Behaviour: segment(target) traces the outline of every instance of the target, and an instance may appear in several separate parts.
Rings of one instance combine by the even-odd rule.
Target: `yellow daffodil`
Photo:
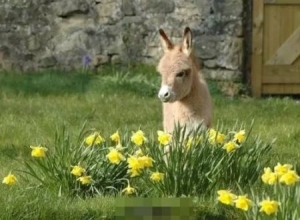
[[[104,140],[98,132],[95,132],[89,136],[85,139],[85,142],[88,147],[92,146],[93,142],[95,144],[100,144],[104,142]]]
[[[152,162],[153,164],[153,159],[151,157],[147,156],[140,156],[142,157],[138,157],[139,163],[140,161],[141,168],[148,167],[146,168],[151,167],[153,166]]]
[[[283,165],[279,163],[277,163],[277,164],[274,168],[275,173],[277,174],[279,178],[284,174],[286,173],[291,169],[292,169],[293,166],[289,164],[285,164]]]
[[[268,168],[264,168],[264,173],[261,177],[262,181],[266,184],[273,185],[276,183],[277,179],[278,178],[276,173],[272,172],[271,168],[267,167]]]
[[[138,132],[133,132],[132,137],[131,135],[131,140],[135,145],[140,146],[144,144],[146,141],[147,143],[147,139],[144,135],[144,132],[140,130],[136,131]]]
[[[162,180],[164,176],[164,174],[156,171],[157,172],[153,172],[150,177],[150,178],[152,181],[156,181],[157,182]]]
[[[116,132],[110,136],[110,137],[113,142],[120,143],[120,136],[118,131]]]
[[[280,177],[279,182],[284,183],[287,185],[292,185],[299,181],[300,179],[300,178],[295,171],[291,170],[288,170],[287,173],[284,174]]]
[[[139,170],[135,169],[129,169],[128,172],[130,175],[130,177],[135,177],[140,175],[140,174]]]
[[[81,176],[83,177],[79,177],[78,179],[83,185],[87,185],[91,184],[92,180],[93,181],[91,176]]]
[[[260,212],[263,212],[267,214],[268,215],[270,215],[277,212],[278,210],[278,206],[281,204],[278,202],[273,200],[267,199],[268,200],[264,200],[259,203],[259,204],[261,207]]]
[[[214,130],[215,129],[210,129],[209,132],[209,142],[212,144],[224,144],[226,137],[227,136],[223,134]]]
[[[232,194],[230,191],[226,190],[218,190],[217,192],[219,196],[218,197],[217,199],[222,203],[228,205],[233,205],[234,203],[234,201],[236,197],[236,195]]]
[[[81,176],[84,172],[85,174],[86,170],[80,166],[78,165],[74,166],[70,166],[73,168],[71,172],[72,174],[76,176]]]
[[[242,195],[244,196],[238,196],[236,200],[234,201],[236,208],[243,209],[241,210],[247,211],[252,203],[253,202],[249,199],[248,199],[246,195]]]
[[[237,141],[239,144],[244,142],[246,137],[245,136],[245,130],[242,130],[240,131],[236,133],[235,133],[234,137],[234,141]]]
[[[231,141],[229,142],[228,142],[223,146],[223,150],[224,148],[227,152],[228,153],[232,152],[233,151],[238,148],[238,146],[235,142]]]
[[[127,158],[128,168],[135,170],[138,170],[143,168],[143,161],[138,159],[138,157],[134,156],[129,156],[131,157]]]
[[[130,195],[136,192],[136,191],[133,187],[132,188],[128,182],[128,186],[121,191],[127,195]]]
[[[4,178],[2,182],[3,184],[10,185],[14,185],[17,181],[17,179],[15,175],[11,174],[11,172],[5,177]]]
[[[157,131],[158,139],[159,143],[165,146],[166,145],[167,145],[171,142],[172,136],[171,134],[166,133],[162,131]]]
[[[110,151],[106,156],[110,162],[110,163],[114,164],[118,164],[122,161],[120,160],[125,160],[125,158],[118,150],[114,148],[110,148]]]
[[[32,148],[31,155],[32,157],[36,157],[41,158],[39,157],[44,157],[46,156],[46,152],[49,150],[47,148],[40,146],[30,146],[31,150]]]

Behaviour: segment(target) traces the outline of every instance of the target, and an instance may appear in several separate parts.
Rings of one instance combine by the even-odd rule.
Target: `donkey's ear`
[[[192,36],[191,29],[188,27],[187,26],[184,30],[183,39],[182,45],[182,49],[183,53],[184,53],[188,56],[189,56],[192,50]]]
[[[172,49],[173,48],[173,44],[169,39],[165,33],[162,29],[159,29],[160,40],[162,45],[163,49],[165,52]]]

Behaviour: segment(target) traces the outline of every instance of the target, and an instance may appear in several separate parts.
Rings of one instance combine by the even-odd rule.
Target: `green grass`
[[[140,67],[133,69],[118,69],[112,67],[104,69],[97,74],[81,73],[46,72],[35,74],[0,73],[0,173],[2,177],[20,165],[13,161],[30,154],[29,145],[44,144],[50,146],[54,141],[55,132],[65,125],[70,135],[76,137],[86,119],[88,122],[88,128],[94,128],[100,131],[106,137],[118,129],[136,130],[141,127],[146,133],[162,129],[162,118],[161,103],[157,97],[160,80],[154,68],[148,67]],[[245,124],[246,132],[254,120],[253,135],[259,134],[262,140],[268,142],[277,138],[271,155],[265,155],[272,158],[272,167],[278,161],[284,163],[300,164],[300,152],[299,148],[300,130],[298,123],[300,102],[289,98],[275,98],[255,99],[248,97],[238,97],[234,99],[221,95],[215,82],[209,82],[214,102],[214,112],[213,125],[220,123],[227,128],[231,128],[236,122]],[[6,186],[1,186],[0,195],[3,199],[0,205],[0,219],[7,219],[32,219],[47,219],[51,216],[56,219],[101,219],[105,215],[112,219],[113,199],[99,198],[91,198],[87,200],[64,198],[48,192],[41,192],[41,189],[29,189],[25,191],[13,188],[8,191]],[[214,202],[205,200],[204,207],[199,205],[199,219],[217,219],[217,215],[223,212],[214,206]],[[210,217],[204,218],[205,215]]]

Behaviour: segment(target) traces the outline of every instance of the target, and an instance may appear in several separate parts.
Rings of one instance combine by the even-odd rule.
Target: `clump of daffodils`
[[[249,207],[251,206],[253,202],[246,196],[248,195],[240,195],[238,196],[232,193],[228,190],[218,190],[217,193],[218,193],[218,197],[217,200],[222,203],[228,205],[234,206],[239,209],[246,211],[248,211]]]
[[[241,130],[237,132],[230,132],[233,133],[233,136],[230,140],[230,134],[226,135],[222,133],[221,132],[211,128],[208,132],[209,139],[208,139],[210,144],[215,145],[219,145],[223,146],[222,148],[228,153],[234,152],[237,149],[241,146],[241,144],[245,142],[246,138],[246,134],[245,130]]]
[[[129,170],[127,172],[131,174],[131,177],[139,176],[141,173],[143,169],[152,167],[153,165],[153,160],[151,157],[147,156],[140,156],[130,155],[128,159],[127,160]]]
[[[235,207],[244,211],[248,211],[250,207],[254,205],[253,201],[249,199],[247,195],[240,195],[238,196],[232,193],[228,190],[217,190],[218,196],[217,200],[221,203],[226,205],[235,206]],[[278,207],[280,203],[278,201],[267,199],[263,199],[265,200],[260,201],[258,205],[260,208],[260,212],[266,213],[268,215],[274,214],[278,211]]]
[[[297,207],[291,207],[291,204],[297,204],[299,197],[300,189],[299,185],[296,185],[300,180],[299,176],[293,168],[292,164],[285,164],[277,163],[277,165],[272,169],[269,167],[264,168],[264,172],[261,176],[261,181],[267,185],[276,185],[272,187],[273,189],[273,195],[271,196],[276,199],[271,199],[267,196],[260,200],[256,199],[257,195],[252,195],[257,202],[256,204],[245,195],[237,196],[228,190],[221,190],[217,191],[218,196],[217,200],[223,204],[234,206],[239,209],[246,211],[248,211],[251,206],[259,208],[257,212],[270,216],[275,215],[282,208],[282,212],[279,219],[299,219],[297,213]],[[246,214],[247,219],[252,219],[254,212]],[[286,210],[294,211],[294,214],[290,212]],[[291,200],[291,202],[285,200]],[[268,194],[270,193],[268,189]]]
[[[300,178],[296,172],[295,170],[292,170],[293,166],[289,164],[285,164],[277,163],[278,164],[274,167],[274,171],[272,171],[272,169],[270,167],[264,168],[264,172],[261,177],[262,181],[266,184],[273,185],[279,182],[280,183],[282,183],[286,185],[293,185],[297,182],[299,182]]]
[[[233,178],[243,176],[243,170],[247,169],[247,164],[242,170],[234,169],[246,158],[242,155],[247,153],[247,144],[242,150],[238,151],[246,140],[246,134],[245,130],[234,132],[221,132],[216,129],[205,130],[201,129],[191,135],[181,137],[181,132],[168,133],[162,130],[157,130],[150,141],[143,130],[139,129],[122,136],[118,129],[107,138],[98,132],[87,134],[83,132],[79,140],[83,140],[79,146],[62,143],[49,152],[47,148],[40,146],[31,146],[32,150],[31,155],[42,159],[33,160],[33,170],[45,165],[49,170],[46,176],[51,180],[50,184],[57,185],[57,174],[53,173],[52,164],[59,167],[55,169],[63,179],[65,173],[70,174],[60,182],[69,186],[67,188],[76,193],[93,193],[101,190],[105,193],[112,193],[108,189],[115,189],[127,195],[139,193],[137,188],[133,187],[136,181],[144,180],[146,187],[153,187],[153,192],[162,195],[195,195],[209,184],[207,179],[212,182],[223,177],[223,183],[230,179],[241,181]],[[234,206],[239,209],[246,211],[252,206],[252,201],[245,195],[237,195],[225,190],[220,190],[218,201],[225,204]],[[283,183],[292,183],[293,172],[278,167],[277,173],[280,173]],[[172,155],[166,154],[166,148],[171,149]],[[265,179],[271,182],[275,180],[266,175]],[[205,173],[205,176],[197,178],[199,173]],[[233,176],[231,170],[239,172]],[[232,162],[237,159],[241,154],[240,161]],[[274,171],[266,170],[268,175]],[[189,169],[182,169],[186,164]],[[6,180],[6,184],[14,182]],[[91,185],[86,188],[81,185]],[[231,152],[238,152],[232,156]],[[276,173],[276,181],[279,181],[278,177]],[[213,191],[213,186],[208,189]],[[128,181],[127,188],[125,181]],[[55,160],[60,160],[57,164]],[[199,166],[192,165],[197,163]]]

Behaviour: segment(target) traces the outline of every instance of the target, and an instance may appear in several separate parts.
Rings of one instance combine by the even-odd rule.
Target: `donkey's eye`
[[[183,77],[185,75],[185,71],[182,71],[178,73],[177,72],[176,77]]]

